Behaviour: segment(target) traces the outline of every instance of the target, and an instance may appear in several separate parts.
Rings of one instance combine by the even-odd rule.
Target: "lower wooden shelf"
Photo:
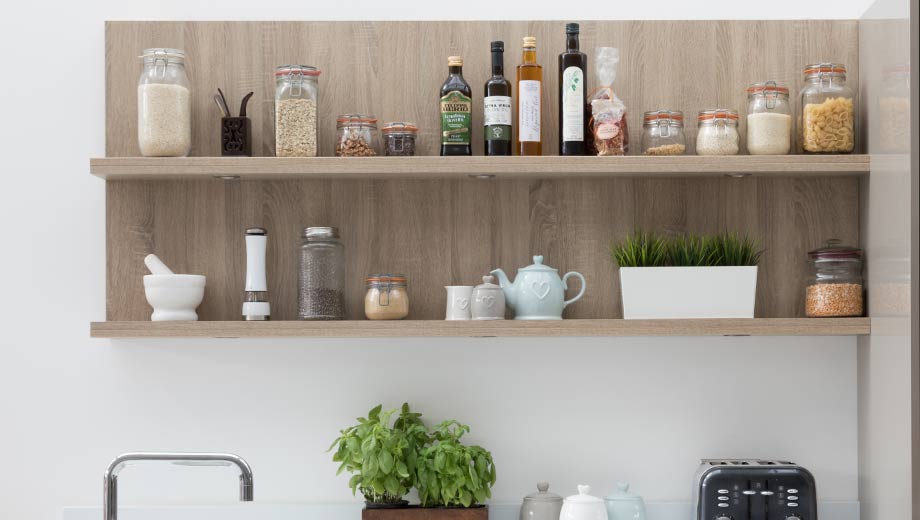
[[[99,338],[151,338],[182,337],[232,338],[247,337],[320,337],[324,338],[427,337],[552,337],[629,336],[848,336],[870,334],[870,318],[756,318],[747,319],[624,320],[620,319],[582,319],[551,321],[453,321],[431,320],[377,321],[279,321],[257,322],[228,321],[168,322],[131,321],[92,322],[90,328],[91,336]]]

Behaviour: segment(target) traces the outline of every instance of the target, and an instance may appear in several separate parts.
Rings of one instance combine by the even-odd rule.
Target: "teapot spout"
[[[495,275],[504,294],[506,302],[509,306],[513,307],[515,303],[515,298],[514,291],[511,290],[513,284],[508,278],[504,271],[499,268],[491,271],[490,274]]]

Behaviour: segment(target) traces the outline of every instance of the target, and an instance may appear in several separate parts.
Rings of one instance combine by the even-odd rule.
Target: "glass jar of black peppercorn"
[[[384,139],[385,156],[415,156],[416,144],[418,132],[418,128],[411,123],[399,122],[390,122],[381,129]]]
[[[304,320],[340,320],[345,318],[344,303],[344,246],[339,239],[338,229],[334,227],[306,227],[303,231],[299,257],[299,319]]]

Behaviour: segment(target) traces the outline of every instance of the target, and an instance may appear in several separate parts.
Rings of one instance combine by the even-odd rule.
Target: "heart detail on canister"
[[[485,304],[486,306],[491,308],[494,304],[495,298],[494,296],[483,296],[479,298],[481,302]]]
[[[550,292],[551,288],[549,282],[545,281],[540,282],[534,281],[531,284],[531,289],[534,294],[541,300],[545,299]]]
[[[459,297],[457,298],[456,298],[455,302],[458,308],[462,310],[466,310],[468,308],[469,304],[469,298]]]

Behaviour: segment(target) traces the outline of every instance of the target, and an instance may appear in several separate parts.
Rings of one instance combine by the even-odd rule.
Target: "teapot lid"
[[[529,494],[523,499],[526,501],[546,501],[550,502],[561,501],[562,497],[554,493],[548,492],[549,486],[548,482],[542,481],[537,483],[538,492]]]
[[[589,494],[591,489],[589,485],[577,485],[578,494],[569,496],[565,498],[565,502],[570,502],[586,504],[591,503],[602,503],[603,501],[599,498]]]
[[[532,257],[534,263],[528,266],[519,269],[519,271],[549,271],[556,272],[557,269],[544,265],[543,262],[544,257],[541,255],[536,255]]]
[[[475,289],[497,290],[501,290],[500,286],[494,283],[495,277],[491,275],[487,275],[482,277],[483,283],[475,287]],[[538,490],[540,484],[544,484],[544,482],[538,483]]]
[[[629,492],[629,483],[617,483],[617,491],[607,495],[605,498],[606,501],[620,501],[624,500],[629,501],[642,500],[642,496]]]

